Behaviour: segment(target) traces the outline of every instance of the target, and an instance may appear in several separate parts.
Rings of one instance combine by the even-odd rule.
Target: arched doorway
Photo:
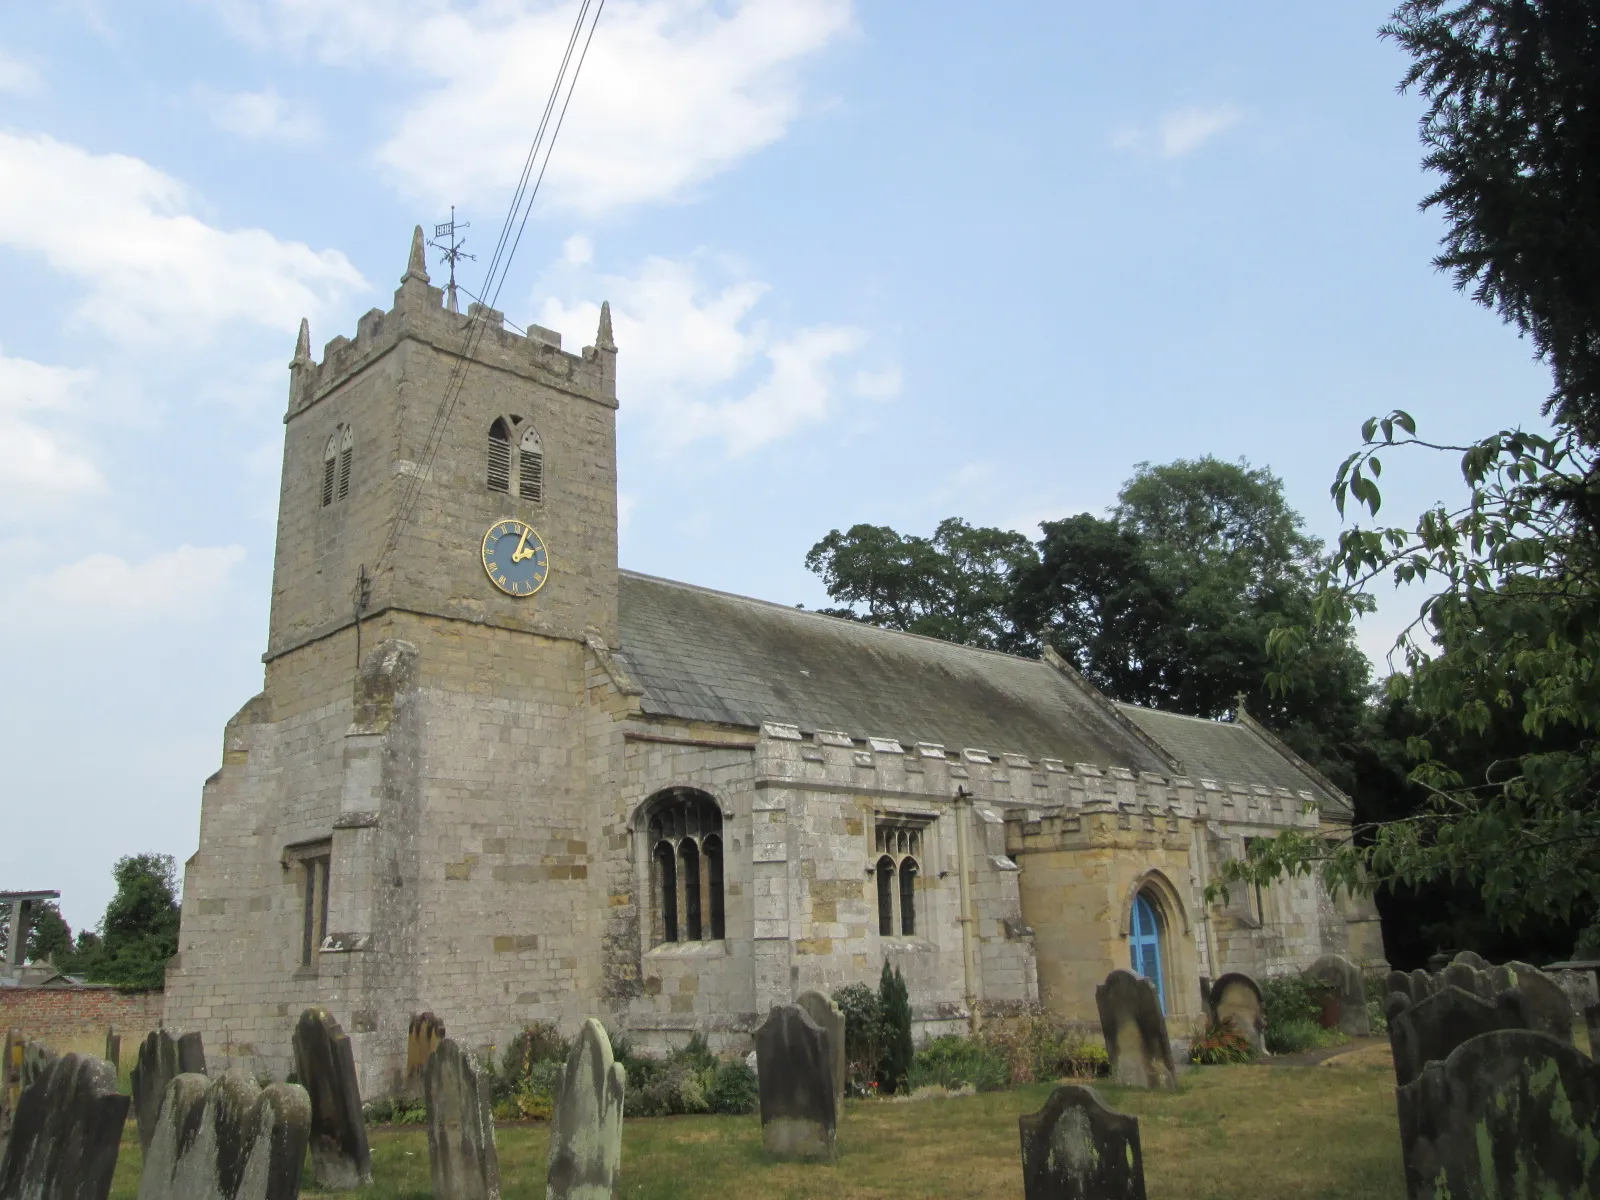
[[[1143,890],[1133,898],[1129,936],[1131,965],[1134,972],[1151,980],[1154,984],[1158,999],[1165,1013],[1165,993],[1161,945],[1161,931],[1155,903]]]

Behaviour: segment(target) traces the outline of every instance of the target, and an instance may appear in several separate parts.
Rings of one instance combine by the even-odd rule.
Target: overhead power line
[[[578,11],[493,252],[488,262],[480,294],[488,298],[487,307],[494,308],[546,171],[606,0],[580,0]],[[468,323],[463,342],[426,437],[417,470],[405,479],[388,536],[373,571],[375,575],[387,565],[417,504],[463,386],[468,366],[484,335],[486,323],[481,309]]]

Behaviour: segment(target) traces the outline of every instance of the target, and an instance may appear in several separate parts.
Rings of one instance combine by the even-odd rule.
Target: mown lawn
[[[1102,1086],[1101,1094],[1113,1108],[1139,1116],[1149,1200],[1401,1200],[1404,1196],[1393,1095],[1393,1077],[1385,1045],[1366,1046],[1317,1066],[1217,1067],[1189,1071],[1177,1093],[1149,1093]],[[839,1130],[841,1161],[829,1166],[771,1162],[762,1151],[758,1117],[709,1116],[628,1120],[625,1127],[622,1195],[632,1198],[805,1198],[1020,1197],[1022,1190],[1016,1117],[1041,1107],[1050,1085],[1032,1085],[1012,1091],[960,1098],[847,1102]],[[430,1195],[426,1134],[421,1126],[373,1130],[374,1182],[362,1200],[423,1200]],[[513,1125],[496,1131],[505,1200],[542,1200],[549,1133],[544,1125]],[[112,1193],[114,1200],[135,1200],[140,1156],[130,1121]]]

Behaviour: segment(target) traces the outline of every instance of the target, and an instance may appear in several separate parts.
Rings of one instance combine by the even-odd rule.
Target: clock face
[[[525,597],[537,592],[545,583],[549,573],[549,562],[547,550],[539,535],[527,524],[515,519],[505,519],[490,527],[483,540],[482,561],[491,582],[503,592],[516,597]]]

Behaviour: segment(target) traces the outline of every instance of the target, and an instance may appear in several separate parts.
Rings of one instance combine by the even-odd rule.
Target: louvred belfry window
[[[353,430],[347,425],[343,430],[338,459],[337,499],[344,500],[349,494],[353,454]]]
[[[321,504],[325,507],[331,505],[334,499],[338,446],[338,433],[329,437],[325,447],[323,462],[323,473],[321,493]]]
[[[539,503],[542,499],[543,477],[543,461],[542,444],[536,431],[530,425],[522,431],[519,443],[519,493],[522,498],[532,503]]]
[[[509,493],[511,489],[511,448],[510,433],[505,418],[496,420],[490,429],[487,480],[488,490]]]

